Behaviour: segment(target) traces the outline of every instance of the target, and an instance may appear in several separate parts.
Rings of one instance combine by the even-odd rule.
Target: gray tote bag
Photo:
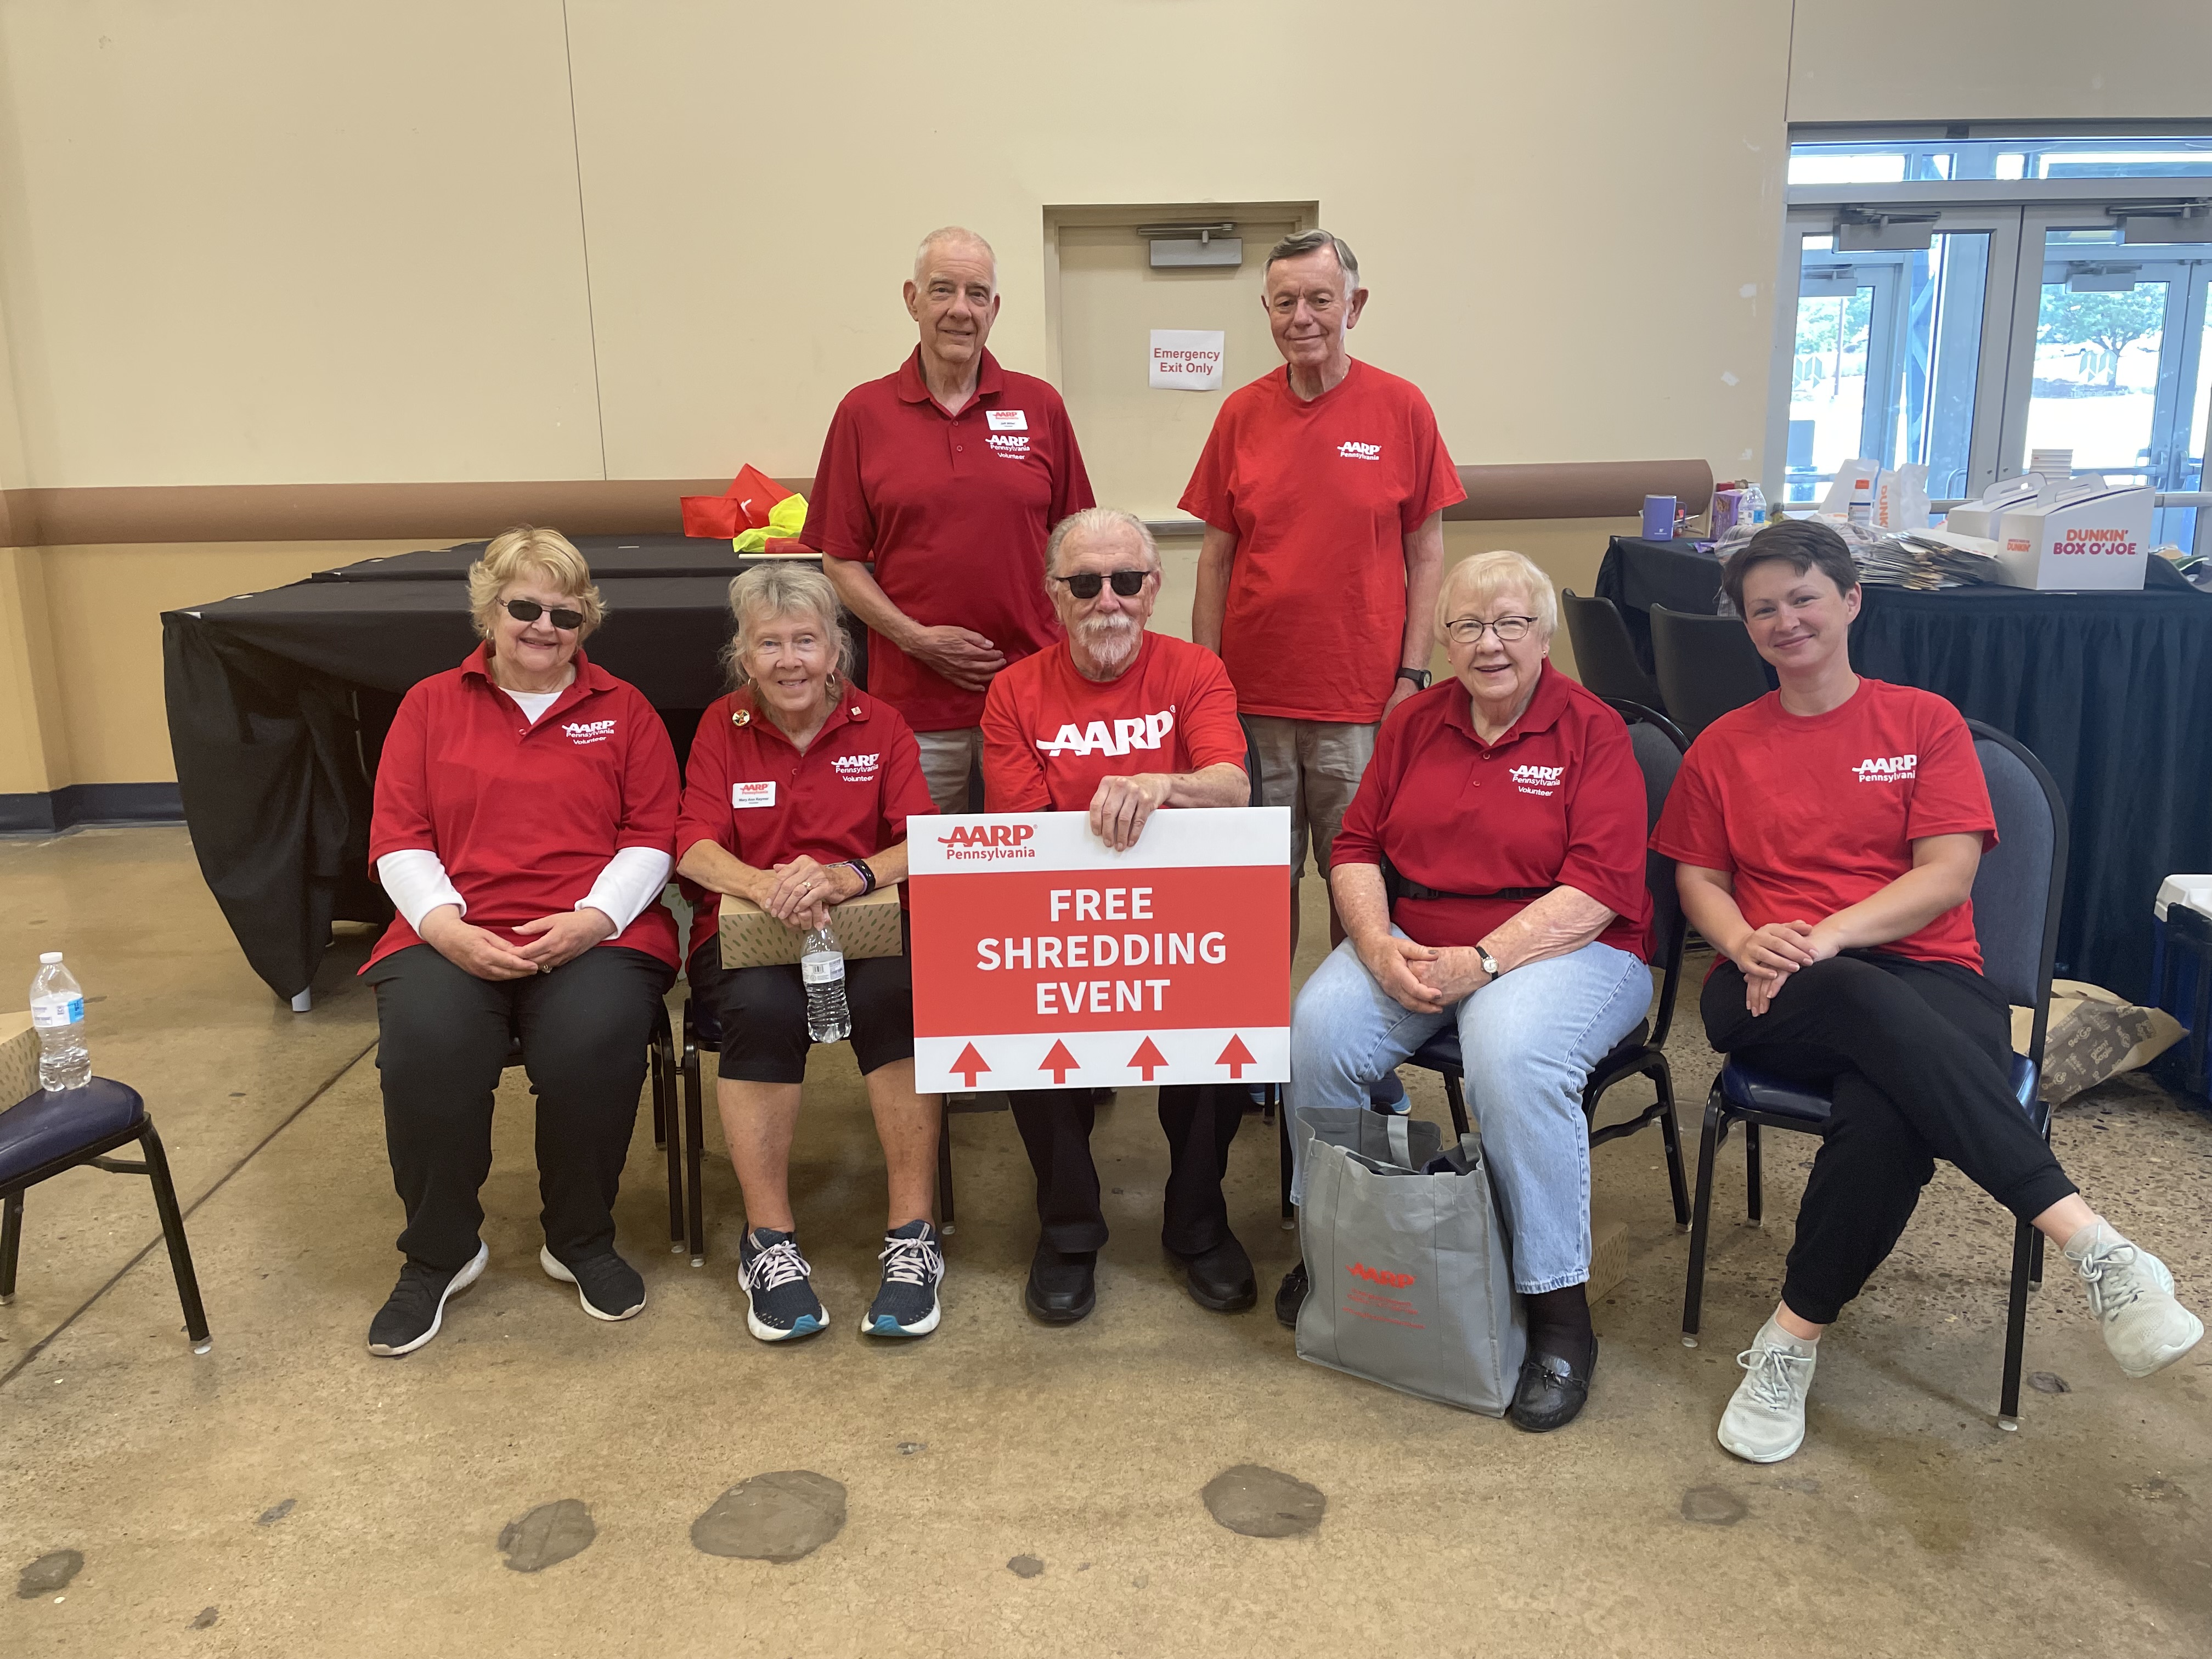
[[[1433,1123],[1358,1109],[1309,1108],[1297,1113],[1293,1129],[1303,1142],[1305,1176],[1299,1236],[1310,1285],[1296,1327],[1296,1349],[1300,1358],[1419,1396],[1493,1416],[1504,1415],[1514,1395],[1527,1344],[1522,1310],[1512,1287],[1508,1240],[1477,1135],[1439,1155],[1443,1132]]]

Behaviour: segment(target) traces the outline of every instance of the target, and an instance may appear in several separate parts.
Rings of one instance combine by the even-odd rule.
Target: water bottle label
[[[801,962],[803,980],[808,984],[820,984],[842,981],[844,977],[844,964],[842,952],[824,952],[805,957]]]
[[[64,998],[42,998],[33,1003],[33,1012],[34,1028],[42,1030],[59,1028],[82,1023],[84,1017],[84,1004],[81,995]]]

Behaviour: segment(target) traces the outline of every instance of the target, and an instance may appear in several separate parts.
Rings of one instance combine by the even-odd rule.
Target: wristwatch
[[[1473,947],[1480,964],[1492,982],[1499,977],[1502,971],[1496,959],[1485,946],[1479,943]]]
[[[1395,671],[1396,678],[1410,681],[1417,690],[1426,690],[1431,682],[1431,674],[1428,670],[1401,666]]]

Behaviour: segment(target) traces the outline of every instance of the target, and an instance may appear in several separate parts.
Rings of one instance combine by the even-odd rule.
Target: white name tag
[[[1026,412],[1018,410],[1005,410],[993,409],[986,411],[988,427],[991,431],[1027,431]]]
[[[732,804],[734,809],[772,807],[775,804],[776,786],[774,781],[738,782],[732,786]]]

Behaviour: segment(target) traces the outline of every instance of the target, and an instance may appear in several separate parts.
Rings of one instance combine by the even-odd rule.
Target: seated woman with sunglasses
[[[1550,580],[1522,554],[1498,550],[1467,559],[1446,574],[1435,614],[1452,675],[1386,715],[1373,757],[1332,848],[1330,882],[1348,937],[1312,975],[1294,1005],[1291,1039],[1290,1108],[1365,1106],[1370,1086],[1448,1024],[1457,1026],[1468,1097],[1506,1212],[1515,1285],[1528,1313],[1528,1352],[1509,1416],[1531,1432],[1563,1427],[1585,1403],[1597,1352],[1584,1291],[1591,1261],[1589,1146],[1581,1094],[1589,1071],[1644,1018],[1650,1005],[1645,787],[1621,717],[1547,661],[1557,611]],[[1302,1263],[1278,1293],[1277,1316],[1291,1324],[1309,1288]],[[1385,860],[1401,877],[1395,905],[1385,887]]]
[[[599,1320],[628,1320],[647,1299],[641,1277],[616,1254],[611,1208],[631,1137],[655,1014],[678,965],[674,921],[659,901],[672,864],[679,785],[672,744],[659,716],[637,690],[590,662],[580,647],[605,614],[585,560],[557,532],[518,528],[493,539],[467,578],[475,627],[487,641],[459,666],[411,688],[385,741],[377,773],[369,857],[398,913],[362,972],[377,994],[381,1078],[389,1155],[407,1224],[398,1242],[406,1259],[392,1296],[369,1328],[370,1352],[386,1356],[411,1352],[437,1334],[447,1300],[484,1271],[478,1191],[490,1168],[493,1097],[514,1039],[535,1093],[544,1273],[576,1288],[583,1311]]]

